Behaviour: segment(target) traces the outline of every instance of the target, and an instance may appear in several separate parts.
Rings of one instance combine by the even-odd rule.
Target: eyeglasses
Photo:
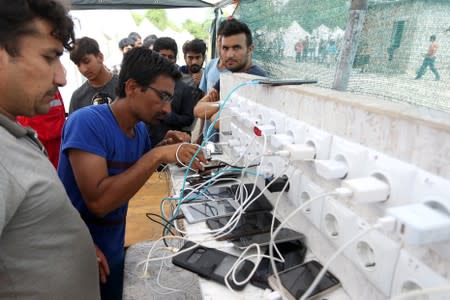
[[[171,103],[173,99],[174,96],[164,91],[162,91],[153,87],[149,85],[150,86],[148,86],[144,88],[148,88],[154,91],[160,98],[162,102],[167,103]]]

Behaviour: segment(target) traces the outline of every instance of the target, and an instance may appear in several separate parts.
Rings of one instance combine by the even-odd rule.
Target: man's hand
[[[109,265],[105,256],[98,246],[96,244],[95,247],[97,260],[99,264],[99,271],[100,281],[103,285],[104,284],[107,282],[107,277],[110,273]]]
[[[177,143],[190,142],[191,136],[188,134],[184,132],[173,130],[169,130],[166,134],[165,136],[157,146],[169,145]]]
[[[159,158],[160,163],[176,163],[180,162],[184,164],[184,165],[188,165],[192,159],[192,158],[198,149],[198,145],[185,143],[183,144],[176,144],[158,147],[152,150]],[[191,168],[198,170],[203,170],[203,164],[208,163],[202,151],[200,151],[197,155],[192,164]],[[178,161],[176,154],[178,149]]]
[[[193,72],[192,77],[197,86],[199,85],[202,75],[202,72],[197,72],[199,73],[194,73]]]
[[[217,90],[213,88],[208,92],[209,93],[205,96],[209,98],[206,99],[207,102],[216,102],[220,100],[219,98],[219,94]]]

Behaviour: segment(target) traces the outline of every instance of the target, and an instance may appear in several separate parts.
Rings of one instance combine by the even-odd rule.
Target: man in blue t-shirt
[[[232,72],[241,72],[261,76],[266,76],[266,73],[260,68],[252,63],[252,55],[254,47],[251,33],[247,25],[235,19],[226,20],[221,31],[222,44],[220,51],[220,55],[226,68]],[[211,91],[198,102],[194,109],[194,115],[198,118],[205,120],[214,121],[219,109],[218,103],[220,90],[220,80],[218,80]],[[214,141],[218,140],[218,134],[216,130],[220,127],[218,120],[214,125],[214,130],[211,129],[207,137],[208,126],[203,127],[203,136],[209,140]]]
[[[178,160],[187,165],[197,150],[197,146],[190,144],[174,144],[152,148],[145,124],[170,112],[170,103],[173,98],[175,82],[181,76],[176,66],[155,52],[144,48],[134,48],[125,54],[120,73],[117,97],[112,103],[85,107],[73,113],[68,119],[63,130],[61,153],[58,173],[72,202],[87,225],[97,247],[100,260],[101,294],[103,300],[122,299],[125,222],[129,200],[144,184],[161,163],[174,163]],[[201,169],[201,163],[207,163],[201,151],[192,166],[196,169]],[[165,138],[177,141],[176,135]]]

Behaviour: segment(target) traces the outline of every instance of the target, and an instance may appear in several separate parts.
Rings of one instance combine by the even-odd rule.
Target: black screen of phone
[[[322,266],[316,261],[311,261],[294,268],[280,274],[280,279],[284,287],[289,291],[291,295],[298,299],[303,295],[312,283],[322,268]],[[328,289],[339,283],[339,281],[334,275],[327,271],[324,277],[323,277],[310,296],[312,296]]]

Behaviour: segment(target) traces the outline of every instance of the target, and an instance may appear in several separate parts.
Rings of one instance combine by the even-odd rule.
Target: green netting
[[[354,45],[356,53],[354,57],[346,90],[354,93],[372,95],[396,101],[412,103],[450,112],[450,0],[368,0],[368,12],[361,14],[364,19],[359,37]],[[318,79],[320,87],[335,88],[335,76],[342,69],[341,52],[344,42],[344,35],[349,23],[350,1],[346,0],[241,0],[235,15],[248,24],[253,33],[255,46],[254,61],[268,71],[273,78],[293,78]],[[437,75],[431,71],[428,58],[424,75],[419,79],[415,79],[430,45],[430,35],[435,35],[439,46],[434,64],[441,80],[435,81]]]

